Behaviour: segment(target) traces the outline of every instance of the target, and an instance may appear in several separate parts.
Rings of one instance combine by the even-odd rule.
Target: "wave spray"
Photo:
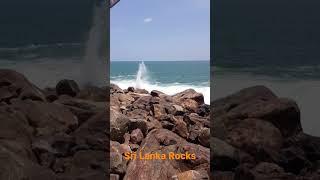
[[[142,89],[143,88],[146,81],[147,81],[147,77],[148,73],[147,69],[143,61],[139,63],[139,67],[136,77],[135,89],[136,88]]]
[[[88,85],[106,85],[107,69],[107,54],[106,56],[107,48],[107,11],[108,6],[104,1],[100,1],[95,3],[92,27],[90,30],[86,47],[82,73],[82,79],[81,84],[85,86]]]

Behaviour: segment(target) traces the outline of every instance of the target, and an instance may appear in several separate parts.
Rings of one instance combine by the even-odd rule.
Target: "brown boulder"
[[[130,161],[127,170],[124,180],[129,180],[138,178],[142,180],[169,180],[175,175],[185,171],[191,170],[197,166],[201,164],[209,164],[209,149],[186,142],[184,139],[175,134],[170,131],[163,129],[155,129],[148,133],[147,137],[145,139],[137,152],[142,154],[153,153],[167,154],[171,152],[180,153],[184,153],[188,152],[196,154],[196,159],[180,160],[176,159],[174,160],[170,159],[160,160],[143,160],[138,158]]]
[[[0,102],[4,101],[8,103],[10,103],[11,98],[16,98],[24,100],[24,99],[28,99],[40,101],[46,101],[46,99],[44,95],[40,89],[31,83],[21,74],[15,71],[6,69],[0,69]]]
[[[281,148],[283,143],[283,139],[281,134],[279,130],[270,123],[259,119],[247,119],[243,120],[232,121],[228,122],[227,142],[232,145],[253,155],[258,155],[261,150],[269,155],[276,153],[274,152],[279,152],[280,148]]]
[[[54,173],[50,170],[43,167],[35,163],[30,160],[16,154],[12,152],[4,147],[0,145],[0,179],[9,180],[15,180],[36,179],[57,180],[57,178]]]
[[[12,107],[21,112],[26,116],[30,125],[35,128],[35,135],[38,136],[46,135],[50,135],[61,132],[70,132],[74,130],[78,126],[78,122],[77,117],[72,114],[68,109],[66,109],[61,105],[37,101],[25,100],[27,101],[17,101],[12,104]]]
[[[107,147],[106,144],[109,140],[107,134],[106,130],[107,130],[109,126],[108,124],[110,123],[107,119],[108,115],[108,111],[104,111],[100,112],[92,117],[87,121],[84,123],[74,132],[72,134],[76,139],[78,145],[88,146],[92,150],[98,150],[105,151]]]
[[[119,93],[124,93],[122,89],[118,86],[114,84],[110,84],[110,94]]]

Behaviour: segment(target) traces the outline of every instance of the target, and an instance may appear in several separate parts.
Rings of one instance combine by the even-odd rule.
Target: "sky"
[[[111,49],[111,60],[164,60],[168,61],[173,60],[209,60],[210,54],[210,0],[121,0],[118,4],[112,8],[110,13],[111,37],[110,45]]]

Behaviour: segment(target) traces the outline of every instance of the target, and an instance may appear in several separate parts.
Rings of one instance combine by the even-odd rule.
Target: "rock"
[[[158,119],[162,116],[166,114],[166,112],[163,106],[159,104],[153,104],[152,106],[153,116],[157,119]]]
[[[1,124],[0,129],[0,140],[5,141],[3,140],[13,141],[19,144],[21,144],[22,147],[27,146],[30,144],[32,137],[33,132],[33,128],[29,126],[28,120],[26,116],[21,112],[9,106],[0,106],[0,120]]]
[[[52,102],[58,99],[58,96],[56,92],[55,88],[45,88],[43,92],[43,95],[44,93],[46,99],[48,102]]]
[[[64,79],[64,80],[59,81],[56,86],[56,90],[58,95],[68,95],[72,97],[75,97],[80,91],[78,84],[73,80]]]
[[[203,105],[202,104],[196,112],[197,114],[203,117],[208,116],[210,116],[210,105],[204,104]]]
[[[140,129],[136,129],[132,131],[131,134],[130,139],[131,137],[131,142],[135,144],[139,144],[143,139],[144,138],[143,134]]]
[[[244,102],[236,107],[229,111],[228,114],[229,119],[234,117],[239,118],[237,117],[248,118],[256,118],[268,121],[277,127],[281,132],[284,137],[288,137],[300,133],[302,130],[300,119],[300,113],[299,109],[297,105],[294,101],[287,99],[281,98],[277,98],[279,99],[274,99],[267,101],[262,100],[258,99],[248,102]]]
[[[254,86],[256,87],[247,88],[225,98],[220,99],[213,102],[212,106],[215,107],[213,111],[216,121],[230,119],[241,119],[254,118],[264,120],[270,122],[279,129],[284,137],[288,137],[300,133],[302,130],[300,120],[300,113],[299,109],[297,105],[294,101],[287,99],[283,98],[279,98],[272,93],[269,89],[263,86]]]
[[[108,98],[107,95],[107,88],[101,88],[93,86],[88,86],[81,89],[81,90],[77,95],[78,98],[87,100],[97,102],[106,102]]]
[[[105,179],[110,175],[106,173],[106,171],[107,167],[105,162],[107,157],[104,151],[82,150],[76,152],[71,160],[70,165],[70,169],[69,167],[65,173],[64,171],[64,177],[75,179],[92,180],[92,179],[99,180],[103,180]]]
[[[135,89],[134,93],[135,92],[141,94],[149,94],[149,92],[147,90],[143,89]]]
[[[33,162],[10,151],[4,147],[0,146],[0,179],[12,179],[16,180],[35,179],[39,179],[56,180],[57,178],[53,172]]]
[[[23,113],[27,118],[30,125],[35,128],[35,135],[38,136],[52,135],[56,133],[64,132],[68,133],[74,130],[78,126],[78,122],[77,117],[72,114],[69,110],[60,105],[44,102],[27,100],[25,101],[18,101],[13,103],[12,106],[15,109]]]
[[[290,172],[299,175],[302,169],[303,169],[306,167],[311,167],[311,162],[307,159],[305,154],[303,150],[299,148],[295,147],[289,147],[287,148],[281,149],[279,157],[275,160],[280,166],[284,168],[286,172]]]
[[[291,137],[286,140],[285,145],[288,147],[294,147],[299,148],[304,152],[305,156],[309,161],[314,162],[319,159],[320,159],[320,138],[318,137],[311,136],[304,133],[300,133],[296,135]]]
[[[122,174],[124,174],[126,170],[127,166],[127,162],[122,154],[127,152],[123,152],[120,147],[120,143],[114,141],[110,141],[110,163],[111,173]]]
[[[143,95],[145,96],[140,96],[137,100],[132,103],[133,108],[139,109],[146,110],[146,107],[150,105],[150,101],[152,96],[148,95]]]
[[[237,157],[237,153],[236,149],[227,143],[219,139],[212,137],[211,140],[211,157],[212,167],[215,171],[217,170],[226,171],[230,171],[232,170],[239,165],[239,162]]]
[[[185,113],[185,109],[182,107],[178,105],[174,104],[173,106],[172,104],[172,109],[173,110],[169,111],[169,113],[174,115],[177,116],[183,116]]]
[[[144,136],[146,136],[149,128],[148,129],[148,124],[145,120],[141,119],[137,119],[131,118],[130,120],[129,118],[128,131],[130,132],[136,129],[140,129]]]
[[[238,148],[247,152],[252,155],[262,158],[261,155],[257,155],[262,151],[268,155],[272,155],[277,152],[279,152],[281,147],[283,143],[283,139],[281,134],[279,130],[270,123],[269,122],[257,119],[244,119],[246,120],[230,121],[228,128],[228,133],[226,142]]]
[[[128,132],[128,128],[129,124],[130,121],[128,117],[112,109],[110,111],[110,130],[111,140],[120,142],[120,143],[124,142],[124,141],[123,137],[126,132]]]
[[[110,86],[110,94],[120,93],[124,93],[122,89],[118,86],[114,84],[111,83]]]
[[[188,170],[190,171],[186,171],[173,176],[173,179],[180,180],[198,180],[209,179],[209,178],[208,174],[201,174],[200,172],[193,170]]]
[[[160,94],[165,94],[161,92],[156,90],[152,90],[150,94],[151,96],[156,97],[160,97]]]
[[[14,98],[20,99],[23,100],[28,99],[36,101],[46,101],[46,99],[44,95],[39,88],[32,84],[21,74],[15,71],[6,69],[0,69],[0,102],[4,101],[10,104],[10,100]]]
[[[192,154],[193,152],[197,155],[196,159],[191,159],[185,160],[185,163],[179,163],[180,160],[168,160],[170,159],[162,160],[145,160],[135,159],[130,161],[125,175],[124,180],[129,180],[138,178],[142,180],[161,180],[169,180],[173,176],[177,174],[181,173],[181,170],[187,171],[192,169],[201,164],[209,164],[209,149],[186,142],[184,139],[170,131],[163,129],[155,129],[150,132],[142,143],[138,151],[143,154],[150,153],[167,153],[171,152],[182,153],[186,153],[187,151]],[[150,172],[152,172],[152,176],[150,176]],[[153,163],[156,161],[158,163]]]
[[[135,99],[128,94],[120,94],[119,93],[118,98],[120,102],[126,102],[124,103],[128,104],[134,101],[134,100]]]
[[[189,135],[187,125],[183,120],[183,117],[179,116],[172,116],[173,124],[176,126],[173,128],[173,132],[175,132],[179,135],[184,138],[188,138]]]
[[[234,172],[230,171],[214,171],[212,177],[212,179],[217,180],[234,180]]]
[[[191,89],[188,89],[184,91],[176,94],[174,95],[173,96],[174,100],[178,102],[179,102],[183,101],[187,99],[191,99],[195,101],[200,105],[204,104],[204,98],[202,94],[201,93],[197,93],[195,90]]]
[[[199,141],[201,145],[205,146],[206,147],[210,147],[210,129],[208,128],[203,128],[202,130],[201,128],[200,134],[198,138]]]
[[[136,151],[138,150],[140,146],[137,144],[131,144],[129,145],[131,150],[135,152]]]
[[[104,111],[98,113],[92,117],[84,123],[75,131],[72,134],[76,139],[78,145],[87,146],[92,150],[106,151],[107,146],[106,145],[109,140],[106,133],[106,129],[107,130],[109,126],[109,121],[105,118],[108,117],[108,113],[105,109]]]
[[[135,92],[135,91],[134,87],[128,87],[127,91],[128,89],[128,92]]]
[[[210,121],[209,117],[204,117],[197,115],[199,114],[194,113],[190,113],[189,115],[184,116],[184,121],[188,123],[189,124],[193,125],[194,124],[198,124],[205,127],[210,127]]]
[[[75,139],[72,137],[66,134],[55,134],[54,136],[40,137],[33,140],[32,145],[32,149],[40,161],[41,165],[50,168],[53,164],[57,156],[58,157],[66,157],[72,155],[71,149],[76,145]]]
[[[110,180],[119,180],[120,178],[121,177],[117,174],[110,174]]]
[[[78,118],[79,124],[81,124],[86,121],[91,117],[97,113],[102,111],[106,108],[106,104],[103,102],[94,102],[86,100],[74,98],[72,98],[69,96],[62,96],[64,95],[60,96],[58,100],[54,101],[55,104],[60,104],[64,105],[65,108],[68,109]]]

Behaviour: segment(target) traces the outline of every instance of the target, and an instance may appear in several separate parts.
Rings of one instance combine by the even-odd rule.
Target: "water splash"
[[[148,72],[146,67],[143,61],[139,63],[139,67],[136,77],[135,89],[136,88],[142,89],[144,86],[145,83],[146,85],[148,74]]]
[[[90,30],[86,48],[85,56],[82,71],[83,76],[82,78],[81,85],[106,85],[107,69],[107,61],[106,57],[107,47],[106,37],[107,33],[107,6],[105,2],[95,3],[94,11],[93,22],[92,28]]]

